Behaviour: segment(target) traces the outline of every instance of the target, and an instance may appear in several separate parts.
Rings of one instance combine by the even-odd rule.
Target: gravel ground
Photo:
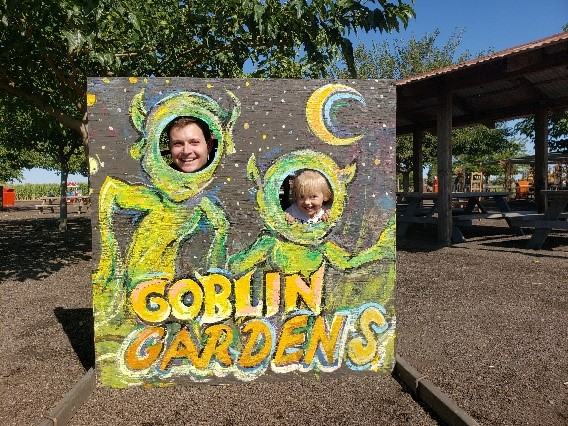
[[[464,232],[468,242],[449,247],[437,248],[435,230],[417,226],[397,246],[397,353],[407,360],[482,425],[568,425],[568,275],[568,233],[554,232],[539,252],[524,248],[529,236],[513,237],[503,221],[483,221]],[[18,203],[16,207],[0,210],[0,337],[0,391],[4,396],[0,414],[2,425],[37,425],[94,363],[90,281],[91,259],[90,219],[85,215],[70,215],[68,233],[61,237],[57,231],[57,215],[39,214],[30,208],[30,203]],[[308,425],[393,424],[433,425],[439,423],[390,375],[282,382],[156,389],[140,388],[121,390],[97,388],[71,421],[70,425],[246,425],[304,424]]]

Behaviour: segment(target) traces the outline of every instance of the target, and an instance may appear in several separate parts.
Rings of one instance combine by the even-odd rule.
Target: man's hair
[[[166,132],[168,145],[170,141],[170,131],[174,128],[181,128],[186,126],[190,124],[196,124],[202,131],[204,135],[206,142],[209,142],[211,138],[211,132],[207,123],[199,118],[190,116],[180,116],[171,121],[166,128]]]
[[[299,172],[293,180],[292,197],[295,202],[302,194],[311,192],[315,190],[321,191],[328,202],[332,202],[333,198],[333,193],[327,179],[318,171],[309,169],[306,169]]]

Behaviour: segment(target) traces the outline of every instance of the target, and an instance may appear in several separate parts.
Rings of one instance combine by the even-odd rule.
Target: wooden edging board
[[[413,392],[413,394],[446,423],[458,426],[478,426],[478,422],[470,416],[436,386],[401,357],[397,355],[393,376]],[[96,378],[95,371],[92,367],[81,379],[45,417],[39,426],[47,426],[67,424],[73,416],[87,399],[96,387]]]

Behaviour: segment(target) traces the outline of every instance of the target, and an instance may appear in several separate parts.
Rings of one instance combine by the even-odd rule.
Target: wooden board
[[[162,385],[292,378],[303,375],[389,373],[394,365],[395,310],[394,305],[395,261],[395,90],[393,81],[235,80],[164,78],[90,78],[88,82],[88,107],[93,220],[94,292],[96,364],[100,382],[105,386]],[[217,139],[217,148],[208,166],[196,173],[182,173],[173,169],[162,153],[168,149],[163,133],[170,121],[178,116],[196,116],[208,122]],[[333,197],[327,221],[314,224],[287,224],[280,199],[285,178],[307,168],[321,172],[332,187]]]

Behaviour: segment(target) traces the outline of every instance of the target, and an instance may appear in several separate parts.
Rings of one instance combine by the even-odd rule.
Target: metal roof
[[[568,152],[555,152],[551,153],[548,153],[547,158],[548,163],[551,164],[565,163],[568,162]],[[501,160],[512,164],[535,164],[535,155],[528,155],[524,156]],[[486,164],[500,164],[502,161],[493,161]]]
[[[436,70],[397,81],[397,134],[402,135],[418,130],[436,130],[436,125],[438,96],[448,92],[452,94],[453,104],[452,113],[454,127],[480,123],[492,125],[494,122],[533,115],[538,109],[546,109],[550,111],[564,111],[568,109],[568,31],[547,38],[508,49],[469,61]]]

